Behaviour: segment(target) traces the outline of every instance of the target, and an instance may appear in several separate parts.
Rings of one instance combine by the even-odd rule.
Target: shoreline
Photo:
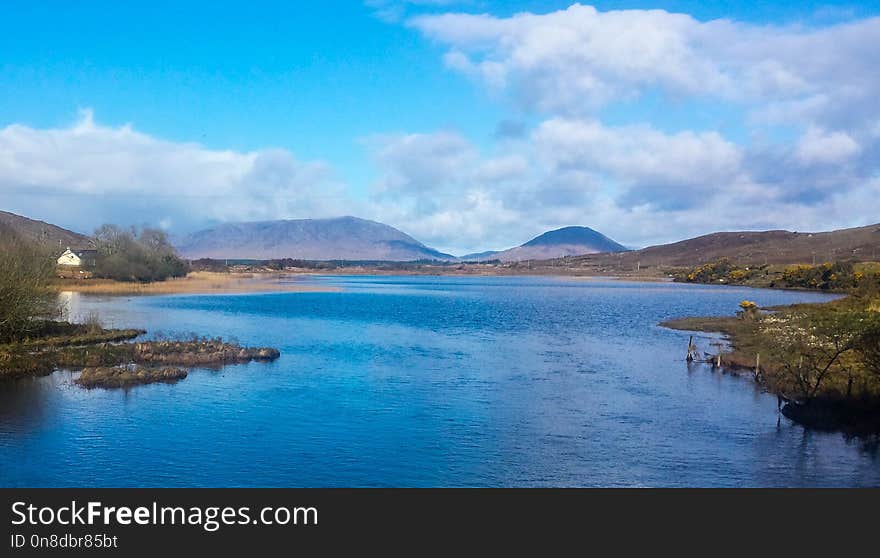
[[[876,405],[876,399],[842,397],[831,394],[818,394],[811,398],[804,399],[791,395],[780,381],[780,363],[769,360],[765,351],[763,360],[759,356],[764,350],[761,334],[751,329],[750,324],[739,316],[701,316],[676,318],[662,321],[657,325],[668,329],[693,333],[703,333],[720,335],[726,343],[726,347],[719,350],[720,366],[712,362],[715,357],[706,352],[704,358],[696,361],[711,366],[713,372],[718,369],[733,375],[747,377],[767,393],[778,396],[778,412],[795,423],[805,428],[819,431],[840,432],[847,436],[875,436],[880,433],[880,410]],[[766,308],[774,312],[784,311],[805,306],[820,307],[825,304],[833,304],[848,297],[829,302],[804,303]]]
[[[51,286],[58,292],[75,292],[85,294],[108,295],[157,295],[180,294],[233,294],[287,292],[338,292],[340,288],[327,286],[298,284],[279,281],[286,278],[294,278],[299,274],[279,272],[251,272],[245,273],[197,271],[188,273],[186,277],[168,279],[164,281],[144,283],[126,282],[104,279],[56,279]]]
[[[67,292],[111,296],[152,295],[193,295],[304,292],[342,292],[343,288],[334,286],[298,283],[297,279],[320,277],[396,276],[409,277],[517,277],[552,278],[573,281],[613,281],[652,284],[673,284],[809,292],[824,292],[815,290],[796,287],[747,285],[743,284],[720,284],[678,281],[666,274],[644,274],[638,275],[591,273],[566,273],[562,270],[524,270],[518,271],[439,269],[416,269],[346,268],[322,270],[304,269],[292,269],[285,271],[254,270],[244,271],[192,271],[184,277],[144,283],[92,278],[86,279],[55,278],[50,287],[58,293]],[[842,292],[826,292],[826,294],[844,296]]]

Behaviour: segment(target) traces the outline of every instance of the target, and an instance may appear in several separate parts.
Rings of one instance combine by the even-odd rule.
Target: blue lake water
[[[820,294],[672,284],[542,278],[366,277],[315,277],[310,282],[342,287],[340,292],[194,296],[118,297],[73,296],[69,304],[74,317],[97,311],[105,325],[138,327],[170,334],[195,333],[236,339],[245,344],[278,347],[283,355],[275,363],[232,366],[219,371],[195,370],[181,383],[142,386],[127,390],[84,390],[72,384],[73,373],[59,372],[47,377],[0,383],[0,486],[866,486],[880,486],[880,455],[863,441],[803,429],[777,414],[775,397],[762,393],[751,380],[684,364],[688,333],[662,329],[656,323],[672,316],[732,314],[744,298],[766,305],[827,299]],[[700,335],[697,342],[708,351],[709,336]]]

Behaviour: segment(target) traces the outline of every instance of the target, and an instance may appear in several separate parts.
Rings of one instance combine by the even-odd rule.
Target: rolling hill
[[[576,226],[570,226],[546,232],[531,240],[517,247],[497,252],[487,252],[465,255],[461,259],[467,261],[483,261],[495,259],[503,261],[540,260],[595,253],[616,252],[628,251],[626,247],[614,241],[602,234],[588,227]]]
[[[564,265],[605,271],[617,269],[631,271],[636,268],[663,267],[692,267],[725,258],[743,266],[770,264],[818,263],[838,260],[875,261],[880,257],[880,224],[825,232],[794,232],[779,230],[756,232],[718,232],[669,244],[653,246],[619,254],[592,254],[564,260]]]
[[[388,225],[354,217],[347,216],[339,218],[283,220],[224,224],[191,234],[177,243],[177,248],[183,256],[193,259],[203,258],[226,259],[275,259],[288,258],[308,260],[405,261],[428,260],[453,260],[454,257],[428,247],[406,234]]]
[[[4,234],[4,230],[8,230],[22,238],[37,242],[60,252],[68,247],[75,248],[87,248],[91,246],[91,239],[87,236],[41,221],[28,218],[4,211],[0,211],[0,234]]]

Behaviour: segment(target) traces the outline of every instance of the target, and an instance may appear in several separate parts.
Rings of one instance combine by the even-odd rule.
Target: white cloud
[[[722,70],[701,56],[698,40],[699,24],[689,16],[656,10],[646,11],[639,10],[600,12],[590,6],[573,5],[568,9],[543,15],[524,13],[501,19],[488,15],[447,14],[414,18],[410,23],[428,36],[451,47],[446,61],[452,67],[482,78],[497,88],[513,84],[527,105],[551,112],[580,112],[638,92],[642,88],[658,85],[684,92],[694,92],[709,89],[720,91],[728,86],[728,78]]]
[[[416,236],[456,253],[517,245],[548,229],[571,224],[588,224],[633,244],[646,242],[640,231],[629,222],[632,215],[669,212],[693,205],[693,197],[707,203],[740,179],[740,152],[714,133],[665,135],[652,129],[606,128],[594,122],[557,119],[543,123],[527,140],[504,144],[491,153],[484,153],[462,137],[451,133],[386,136],[373,145],[381,175],[374,185],[373,215],[397,224]],[[714,181],[706,191],[702,191],[710,174]],[[694,178],[701,173],[704,180]]]
[[[522,214],[505,200],[508,193],[526,182],[531,169],[525,157],[518,153],[500,154],[494,157],[484,157],[476,146],[459,134],[448,130],[427,134],[401,134],[372,137],[369,142],[376,163],[381,172],[379,179],[372,185],[373,195],[370,214],[385,222],[392,223],[419,239],[454,253],[472,251],[486,242],[505,243],[503,239],[513,231]]]
[[[880,55],[880,17],[821,26],[758,25],[727,20],[700,21],[690,16],[658,10],[601,11],[577,4],[566,9],[544,14],[522,13],[507,17],[453,13],[412,17],[407,24],[448,49],[443,60],[449,68],[473,77],[495,93],[510,93],[526,111],[539,114],[543,121],[529,133],[518,133],[512,149],[529,168],[516,170],[520,180],[488,193],[497,204],[520,215],[525,230],[545,225],[587,224],[631,244],[649,244],[717,230],[773,228],[824,229],[876,221],[873,198],[880,198],[877,178],[880,167],[880,73],[875,70]],[[669,103],[707,102],[737,114],[744,113],[746,138],[735,141],[714,130],[687,130],[688,120],[676,121],[677,131],[667,131],[652,121],[658,110],[633,111],[647,119],[639,125],[611,126],[601,121],[610,105],[624,101],[633,108],[645,97],[658,94]],[[496,154],[483,155],[476,168],[489,167]],[[475,170],[469,176],[488,184]]]
[[[386,171],[377,187],[377,193],[391,198],[414,191],[430,192],[432,196],[442,196],[442,189],[459,178],[460,171],[472,164],[476,156],[476,152],[467,140],[458,134],[444,131],[433,134],[408,134],[377,136],[369,139],[368,143],[373,149],[374,160]]]
[[[520,154],[509,154],[501,156],[487,159],[479,163],[474,175],[474,179],[479,183],[499,183],[518,180],[529,173],[529,162],[525,156]]]
[[[500,144],[486,153],[460,136],[448,133],[384,136],[385,143],[374,147],[379,153],[395,155],[376,159],[382,175],[375,185],[372,215],[396,224],[421,239],[454,253],[511,247],[549,229],[572,224],[589,225],[626,244],[644,246],[720,230],[767,229],[816,230],[864,224],[875,217],[880,199],[880,181],[832,165],[817,170],[816,163],[860,156],[843,134],[812,131],[800,144],[816,151],[808,161],[802,161],[805,151],[795,146],[772,152],[738,146],[715,132],[664,133],[646,125],[610,127],[593,120],[556,117],[543,122],[524,140]],[[388,192],[393,191],[393,203],[389,203]]]
[[[197,144],[165,141],[137,131],[131,126],[112,127],[96,124],[90,110],[84,110],[73,126],[56,129],[37,129],[21,125],[10,125],[0,130],[0,191],[7,206],[42,207],[40,216],[87,231],[101,222],[169,224],[175,223],[191,227],[211,221],[263,219],[337,214],[345,209],[347,202],[328,165],[320,162],[300,162],[288,151],[275,149],[247,152],[209,149]]]
[[[661,207],[688,207],[702,202],[701,196],[712,195],[716,189],[733,185],[742,173],[740,148],[724,139],[716,132],[664,134],[647,126],[632,126],[617,128],[608,128],[597,122],[556,118],[546,121],[538,127],[533,137],[535,147],[553,169],[579,169],[607,177],[620,188],[620,194],[632,204],[649,203]]]
[[[511,90],[526,107],[554,114],[584,115],[612,102],[636,97],[648,90],[660,89],[674,96],[710,97],[749,105],[773,102],[799,104],[814,96],[826,96],[834,102],[870,106],[880,91],[880,75],[875,68],[880,53],[880,17],[819,28],[795,26],[762,26],[725,20],[702,22],[688,15],[656,10],[622,10],[601,12],[592,7],[575,4],[567,9],[540,15],[524,12],[507,18],[456,13],[413,17],[408,24],[450,49],[445,59],[450,67],[481,79],[494,88]],[[833,119],[838,111],[831,110],[823,116]]]
[[[719,229],[786,227],[799,230],[859,224],[860,215],[880,215],[880,182],[875,177],[840,189],[841,176],[818,174],[813,160],[801,170],[797,151],[783,152],[778,159],[755,163],[754,156],[714,133],[664,133],[647,126],[608,127],[594,120],[557,118],[546,120],[525,136],[503,142],[486,152],[454,131],[376,136],[368,141],[380,173],[369,202],[354,202],[326,164],[300,161],[284,149],[241,152],[209,149],[196,144],[165,141],[136,131],[130,126],[110,127],[97,124],[88,111],[71,127],[43,130],[14,124],[0,130],[0,190],[5,208],[88,232],[102,221],[129,224],[151,223],[177,231],[209,222],[357,214],[392,224],[435,247],[455,253],[510,247],[546,230],[570,224],[586,224],[630,245],[648,245]],[[853,151],[839,133],[815,130],[802,139],[825,157],[831,152],[857,160],[864,154]],[[782,168],[807,194],[793,197],[772,172]],[[819,195],[823,204],[803,199]],[[751,171],[767,167],[767,176]]]
[[[815,127],[810,127],[800,140],[796,149],[796,155],[799,160],[807,164],[843,164],[862,151],[861,147],[851,136],[844,132],[827,132]]]

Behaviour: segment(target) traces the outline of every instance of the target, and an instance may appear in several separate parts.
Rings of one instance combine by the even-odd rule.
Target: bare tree
[[[94,241],[98,254],[95,276],[125,281],[160,281],[172,277],[185,276],[188,270],[188,265],[177,254],[174,248],[170,243],[165,232],[158,229],[144,228],[139,231],[134,228],[126,229],[113,225],[104,225],[95,231]]]

